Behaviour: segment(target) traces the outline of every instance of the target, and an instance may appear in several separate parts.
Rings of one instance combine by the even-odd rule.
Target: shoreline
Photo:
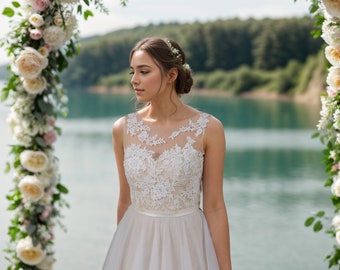
[[[264,90],[255,90],[246,92],[240,95],[235,95],[229,91],[225,90],[211,89],[201,89],[193,88],[188,95],[208,96],[215,97],[236,97],[250,99],[273,100],[289,101],[293,102],[302,103],[307,103],[311,105],[320,105],[320,96],[321,92],[320,88],[309,88],[305,93],[301,94],[289,95],[285,95],[277,93]],[[96,87],[89,87],[88,90],[90,93],[101,94],[131,94],[132,92],[131,88],[127,86],[117,87],[94,86]]]

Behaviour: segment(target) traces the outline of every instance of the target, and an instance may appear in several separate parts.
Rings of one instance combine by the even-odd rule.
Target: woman
[[[118,226],[106,258],[103,270],[231,270],[228,220],[223,195],[223,173],[225,153],[225,145],[224,128],[218,119],[182,103],[179,96],[189,92],[193,83],[191,72],[183,51],[175,41],[161,38],[146,38],[135,45],[130,54],[131,82],[138,102],[146,104],[143,108],[120,119],[115,122],[112,135],[120,185],[118,208]],[[200,208],[201,189],[203,212]]]

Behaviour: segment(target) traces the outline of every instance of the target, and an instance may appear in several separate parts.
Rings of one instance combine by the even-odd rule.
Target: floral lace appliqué
[[[125,147],[124,163],[125,173],[130,187],[131,199],[134,206],[139,210],[157,213],[176,213],[183,210],[188,209],[198,208],[200,203],[200,197],[203,168],[204,153],[195,147],[196,141],[199,137],[201,141],[208,122],[208,115],[201,113],[197,121],[189,120],[186,125],[171,133],[168,138],[162,138],[156,135],[150,136],[151,127],[144,124],[143,120],[138,120],[135,114],[129,115],[127,121],[127,136],[130,136],[129,142]],[[154,146],[159,152],[159,145],[162,145],[160,153],[156,156]],[[181,145],[176,143],[180,141]]]

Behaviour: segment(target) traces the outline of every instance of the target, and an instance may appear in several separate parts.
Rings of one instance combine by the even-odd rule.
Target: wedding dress
[[[201,187],[204,157],[203,146],[203,136],[210,117],[208,114],[200,112],[194,117],[181,123],[175,128],[159,127],[140,118],[139,113],[133,113],[126,116],[124,142],[125,155],[124,160],[125,173],[129,184],[132,203],[121,220],[115,233],[102,270],[218,270],[217,258],[204,214],[200,209]]]

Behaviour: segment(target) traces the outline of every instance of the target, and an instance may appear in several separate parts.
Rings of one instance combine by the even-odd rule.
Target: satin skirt
[[[205,217],[201,210],[197,209],[190,212],[174,216],[162,216],[139,212],[130,206],[118,226],[107,254],[102,270],[217,270],[219,269],[216,255]]]

